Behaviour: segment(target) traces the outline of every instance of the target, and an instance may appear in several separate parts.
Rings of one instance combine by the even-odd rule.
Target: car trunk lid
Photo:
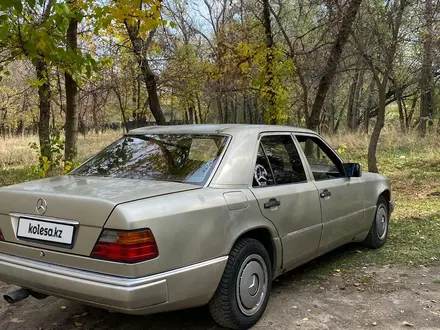
[[[115,207],[119,204],[137,200],[201,188],[200,186],[173,182],[168,182],[130,179],[72,176],[64,176],[23,183],[6,187],[0,189],[0,226],[6,241],[38,247],[48,247],[54,249],[82,255],[90,255],[92,249],[97,240],[106,221]],[[67,244],[51,238],[51,242],[20,237],[19,223],[22,219],[41,220],[52,222],[60,228],[66,230],[70,229],[60,225],[75,226],[71,244]],[[20,230],[20,232],[29,237],[28,233],[24,233],[22,225],[26,224],[26,231],[37,231],[38,223],[31,223],[27,220],[23,220]],[[42,199],[44,205],[41,209]]]

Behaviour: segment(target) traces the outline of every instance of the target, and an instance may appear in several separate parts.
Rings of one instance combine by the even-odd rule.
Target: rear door
[[[352,240],[362,229],[363,213],[363,192],[361,178],[348,178],[345,174],[342,160],[322,139],[315,135],[301,134],[295,134],[308,163],[314,179],[314,183],[318,190],[322,213],[323,231],[320,246],[320,252],[328,250],[348,242]]]
[[[315,254],[318,248],[322,230],[320,204],[316,187],[309,179],[302,162],[297,148],[290,133],[263,134],[259,141],[253,176],[253,182],[250,189],[258,201],[262,214],[274,223],[280,235],[283,247],[283,264],[285,268],[289,268]]]

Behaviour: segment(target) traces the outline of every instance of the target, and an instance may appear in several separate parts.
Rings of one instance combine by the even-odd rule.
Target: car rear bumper
[[[146,314],[155,313],[198,306],[206,304],[214,294],[224,270],[228,257],[221,257],[171,271],[139,278],[128,278],[112,276],[65,267],[50,264],[0,253],[0,280],[46,294],[60,297],[105,309],[130,314]]]

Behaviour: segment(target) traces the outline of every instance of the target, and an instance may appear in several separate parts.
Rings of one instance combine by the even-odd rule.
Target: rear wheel
[[[213,319],[219,324],[224,327],[232,329],[247,329],[253,326],[262,316],[266,308],[271,288],[272,280],[272,273],[270,259],[267,251],[260,241],[250,238],[243,238],[238,241],[232,249],[225,269],[221,280],[216,292],[210,302],[209,307]]]
[[[385,243],[387,238],[388,233],[389,221],[389,214],[388,203],[386,199],[381,195],[378,200],[375,214],[372,225],[368,234],[366,238],[363,243],[364,246],[375,249],[382,247]]]

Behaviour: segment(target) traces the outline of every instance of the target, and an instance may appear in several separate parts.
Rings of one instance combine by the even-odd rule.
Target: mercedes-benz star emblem
[[[47,210],[47,203],[45,199],[41,198],[39,199],[38,200],[36,206],[36,211],[41,215],[45,214]]]

